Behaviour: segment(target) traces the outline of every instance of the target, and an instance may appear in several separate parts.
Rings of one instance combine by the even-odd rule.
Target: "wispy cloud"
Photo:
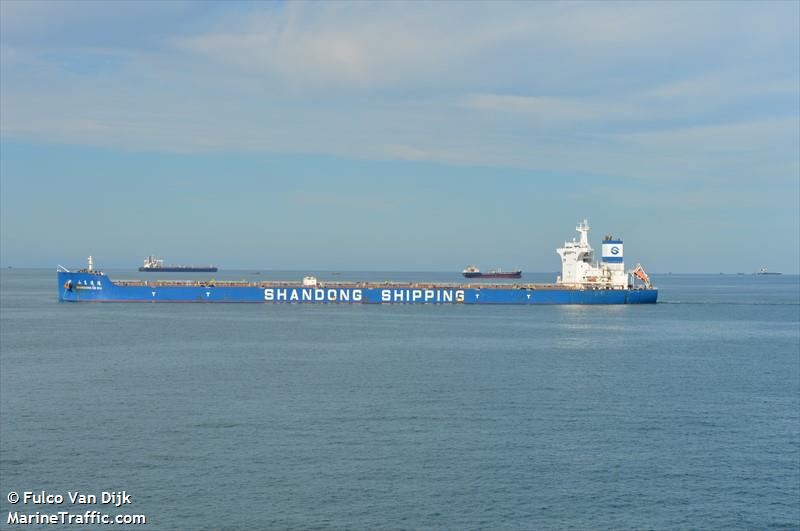
[[[397,209],[398,196],[389,197],[381,194],[362,194],[352,193],[344,194],[328,192],[322,193],[303,191],[295,191],[287,197],[290,204],[301,207],[310,207],[314,209],[325,208],[336,210],[341,209],[366,211],[380,213],[386,213]]]
[[[315,4],[291,3],[284,9],[266,9],[259,13],[250,13],[246,19],[230,20],[215,31],[177,38],[172,42],[177,49],[197,59],[208,60],[224,69],[244,75],[261,77],[267,84],[305,90],[350,88],[371,89],[400,85],[418,84],[430,76],[440,79],[452,73],[452,67],[463,66],[464,58],[501,35],[495,28],[479,26],[477,18],[455,16],[466,31],[454,32],[443,30],[442,24],[453,17],[452,10],[420,5],[410,9],[406,5],[329,3]]]
[[[646,117],[645,111],[634,104],[623,104],[590,98],[576,99],[492,94],[477,94],[468,96],[463,99],[463,104],[466,108],[487,111],[504,112],[514,114],[520,114],[525,117],[550,123],[566,123],[600,121],[613,122],[623,120],[640,119]]]
[[[739,151],[774,146],[776,142],[786,143],[797,137],[800,127],[800,123],[792,118],[781,118],[698,126],[616,135],[616,138],[654,147],[659,146],[670,148],[688,149],[701,143],[711,150]]]
[[[556,171],[591,172],[659,179],[675,174],[691,178],[728,173],[752,174],[768,153],[775,172],[794,168],[794,151],[785,147],[798,139],[798,57],[797,4],[535,3],[463,4],[329,3],[256,4],[245,9],[237,4],[121,4],[121,12],[95,3],[17,5],[3,2],[0,127],[3,137],[139,149],[178,151],[228,150],[334,154],[341,156],[519,167],[545,174]],[[141,35],[125,29],[126,18],[154,20]],[[79,39],[70,36],[77,27],[85,30]]]

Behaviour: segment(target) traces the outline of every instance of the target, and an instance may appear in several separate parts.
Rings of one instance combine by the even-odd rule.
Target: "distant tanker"
[[[522,270],[507,271],[503,271],[499,269],[492,269],[486,272],[482,272],[474,265],[467,266],[462,272],[462,275],[467,278],[521,278],[522,274]]]
[[[143,266],[139,267],[139,272],[217,272],[218,268],[214,266],[170,265],[164,265],[163,260],[159,259],[152,255],[144,259]]]

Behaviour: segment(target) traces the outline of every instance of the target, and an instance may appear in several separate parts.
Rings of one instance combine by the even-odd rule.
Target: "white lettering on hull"
[[[464,302],[464,290],[436,289],[428,289],[424,290],[418,289],[383,289],[381,292],[381,302],[388,303],[407,303],[411,302],[440,303]]]
[[[361,302],[363,297],[362,290],[358,289],[350,289],[340,288],[332,289],[290,288],[264,288],[264,300],[268,302]]]
[[[290,302],[359,303],[365,301],[363,289],[341,288],[264,288],[264,302]],[[379,289],[380,300],[374,302],[391,303],[463,303],[465,298],[465,290],[455,289],[428,289],[406,288]]]

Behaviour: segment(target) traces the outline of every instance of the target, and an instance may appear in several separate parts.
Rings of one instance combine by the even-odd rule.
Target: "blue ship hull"
[[[113,282],[104,273],[84,271],[73,272],[59,271],[57,275],[58,296],[60,301],[81,302],[197,302],[302,303],[331,304],[335,303],[400,304],[506,304],[528,305],[551,304],[633,304],[656,303],[658,289],[573,289],[556,285],[498,285],[494,286],[414,284],[365,284],[321,283],[317,286],[304,286],[299,283],[274,282],[250,283],[173,281],[145,282]]]
[[[138,272],[181,272],[185,273],[206,272],[218,272],[218,267],[205,267],[183,266],[166,266],[162,267],[139,267]]]

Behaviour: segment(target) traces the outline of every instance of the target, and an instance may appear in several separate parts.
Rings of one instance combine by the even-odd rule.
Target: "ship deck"
[[[346,288],[379,289],[393,288],[398,289],[444,289],[513,290],[555,290],[612,289],[597,285],[582,285],[514,283],[445,283],[395,282],[391,281],[381,282],[318,282],[314,285],[306,285],[296,281],[263,281],[259,282],[241,281],[201,281],[179,280],[157,280],[153,281],[139,280],[114,280],[112,284],[122,287],[218,287],[241,288],[303,288],[307,289]]]

